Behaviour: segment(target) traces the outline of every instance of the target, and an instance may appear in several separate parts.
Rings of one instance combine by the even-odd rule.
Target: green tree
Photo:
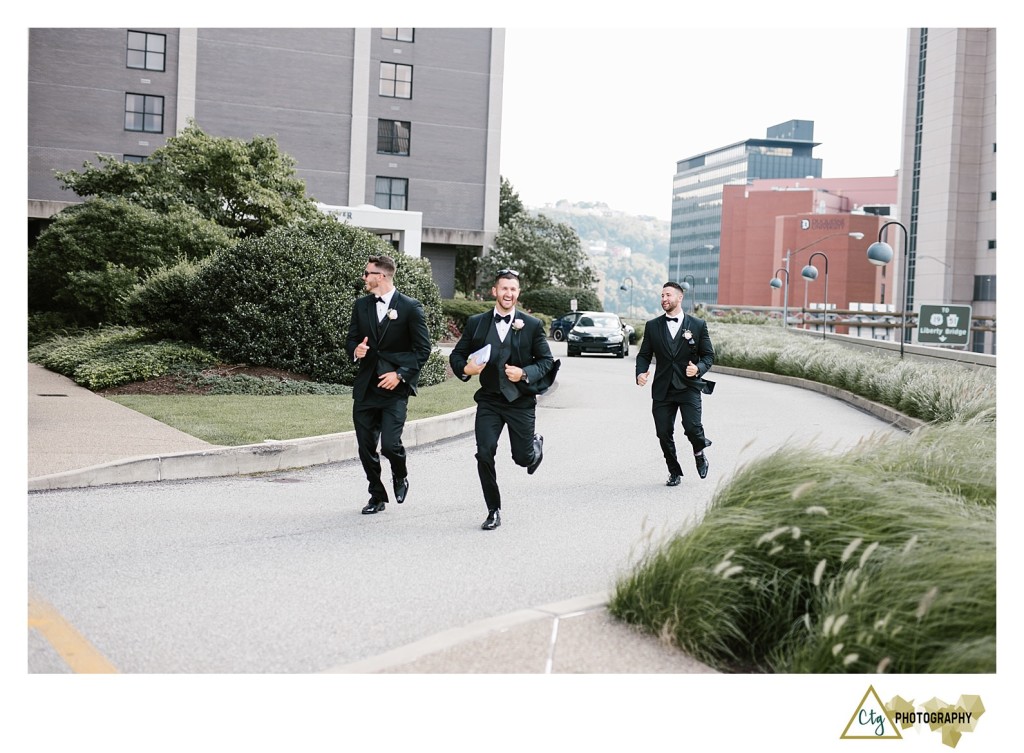
[[[656,261],[644,254],[634,252],[628,257],[596,257],[592,262],[600,271],[605,282],[604,289],[605,310],[617,312],[624,316],[636,318],[645,318],[660,311],[660,293],[662,286],[668,279],[666,265]],[[683,305],[688,312],[690,305],[690,293],[688,292]],[[620,289],[623,285],[627,288],[626,292]]]
[[[596,277],[574,229],[567,225],[554,222],[543,215],[534,217],[524,212],[514,216],[496,235],[491,253],[479,259],[480,277],[483,286],[488,289],[498,269],[510,268],[518,270],[523,288],[538,287],[566,287],[589,288],[596,282]]]
[[[508,226],[514,216],[524,213],[526,210],[518,194],[506,178],[501,177],[500,188],[499,213],[499,226],[502,228]]]
[[[84,163],[82,170],[55,173],[63,188],[84,197],[119,197],[159,213],[169,213],[180,207],[190,207],[203,217],[244,237],[264,234],[274,227],[314,218],[317,213],[315,200],[306,196],[304,182],[296,176],[294,159],[279,150],[275,139],[259,135],[249,140],[209,136],[191,121],[181,134],[171,137],[143,163],[125,163],[107,155],[97,155],[98,164]]]
[[[180,258],[201,259],[236,242],[230,231],[201,216],[193,209],[181,206],[162,214],[120,198],[96,198],[61,211],[28,253],[28,307],[32,312],[59,312],[79,326],[124,323],[123,297],[149,273]]]

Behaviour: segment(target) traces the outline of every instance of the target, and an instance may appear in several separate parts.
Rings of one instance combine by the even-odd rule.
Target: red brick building
[[[718,303],[733,305],[782,307],[784,289],[772,289],[769,284],[777,270],[786,268],[786,256],[790,254],[789,308],[800,308],[804,303],[804,281],[799,274],[814,252],[823,252],[828,260],[828,304],[845,310],[851,302],[892,303],[892,287],[885,278],[893,271],[871,265],[866,259],[866,247],[876,240],[879,227],[887,220],[890,209],[896,205],[897,177],[884,178],[808,179],[762,179],[743,185],[724,185],[722,213]],[[818,279],[807,286],[808,303],[822,303],[824,298],[825,263],[820,255],[813,260],[819,272]],[[850,232],[863,232],[863,239],[849,237]]]

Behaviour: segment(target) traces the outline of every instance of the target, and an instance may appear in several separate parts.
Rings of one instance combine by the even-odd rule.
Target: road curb
[[[262,443],[132,458],[28,479],[28,491],[38,491],[120,484],[228,476],[280,471],[354,459],[358,457],[355,431],[290,440],[266,441]],[[453,413],[410,421],[406,425],[402,440],[406,447],[413,447],[459,436],[473,431],[476,408],[470,407]]]

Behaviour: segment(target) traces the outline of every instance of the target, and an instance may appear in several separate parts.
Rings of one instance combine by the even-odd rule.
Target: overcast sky
[[[765,137],[767,127],[793,119],[814,121],[815,155],[823,160],[823,178],[892,176],[899,168],[907,29],[903,26],[869,29],[813,28],[602,28],[581,29],[508,27],[506,35],[501,171],[529,207],[559,201],[601,201],[616,209],[670,219],[672,178],[677,160],[745,139]]]

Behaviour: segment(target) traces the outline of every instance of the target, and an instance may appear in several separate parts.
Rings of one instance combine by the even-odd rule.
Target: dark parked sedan
[[[629,354],[629,338],[624,325],[616,314],[599,312],[581,312],[581,315],[566,337],[567,343],[567,355],[571,357],[589,353],[612,353],[621,359]]]
[[[550,328],[550,335],[554,340],[559,341],[565,340],[567,334],[572,328],[580,317],[584,312],[573,311],[564,314],[552,320]]]

